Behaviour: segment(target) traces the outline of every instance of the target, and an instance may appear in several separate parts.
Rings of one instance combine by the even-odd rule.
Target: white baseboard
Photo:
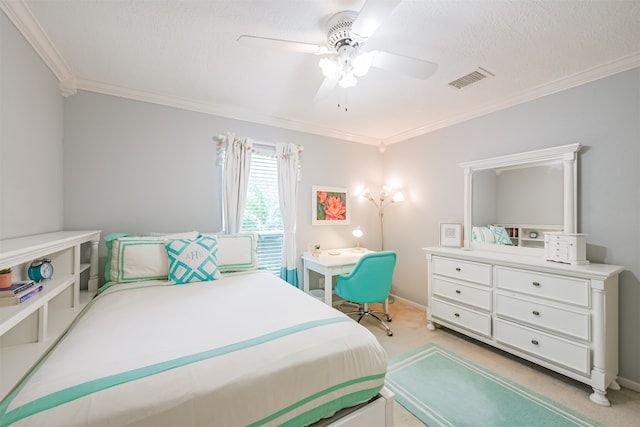
[[[619,377],[617,380],[620,386],[624,387],[637,392],[640,392],[640,383],[627,379]]]
[[[389,294],[395,299],[401,301],[406,304],[426,311],[426,306],[419,304],[407,299],[397,296],[393,294]]]

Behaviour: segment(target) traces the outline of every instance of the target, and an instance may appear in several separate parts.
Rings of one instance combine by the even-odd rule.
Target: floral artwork
[[[350,214],[348,192],[347,188],[324,187],[314,186],[312,193],[312,225],[334,225],[349,224]]]

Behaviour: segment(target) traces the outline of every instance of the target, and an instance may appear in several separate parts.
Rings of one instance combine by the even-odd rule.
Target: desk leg
[[[305,293],[309,293],[310,289],[308,288],[310,287],[309,280],[309,270],[305,260],[303,260],[303,269],[304,273],[303,280],[303,290]]]
[[[324,281],[325,302],[327,305],[332,306],[332,275],[328,273],[327,272],[324,276],[325,282]]]

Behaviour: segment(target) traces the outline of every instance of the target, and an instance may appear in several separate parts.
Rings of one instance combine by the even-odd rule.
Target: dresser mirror
[[[580,148],[579,143],[539,150],[462,163],[465,178],[464,227],[464,248],[471,248],[503,251],[540,252],[543,247],[543,233],[547,231],[576,232],[577,210],[577,153]]]

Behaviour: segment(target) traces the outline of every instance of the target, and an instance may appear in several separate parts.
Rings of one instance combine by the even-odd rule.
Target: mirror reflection
[[[461,163],[465,176],[464,235],[464,248],[478,248],[490,250],[501,248],[508,249],[517,249],[522,253],[520,247],[536,248],[536,252],[544,247],[544,232],[551,231],[569,233],[576,233],[577,205],[576,189],[577,185],[577,153],[580,149],[579,143]],[[530,255],[534,252],[527,250]]]
[[[563,172],[561,162],[551,164],[507,169],[492,169],[473,172],[473,185],[472,216],[474,226],[482,226],[490,224],[504,224],[561,225],[563,221]]]

